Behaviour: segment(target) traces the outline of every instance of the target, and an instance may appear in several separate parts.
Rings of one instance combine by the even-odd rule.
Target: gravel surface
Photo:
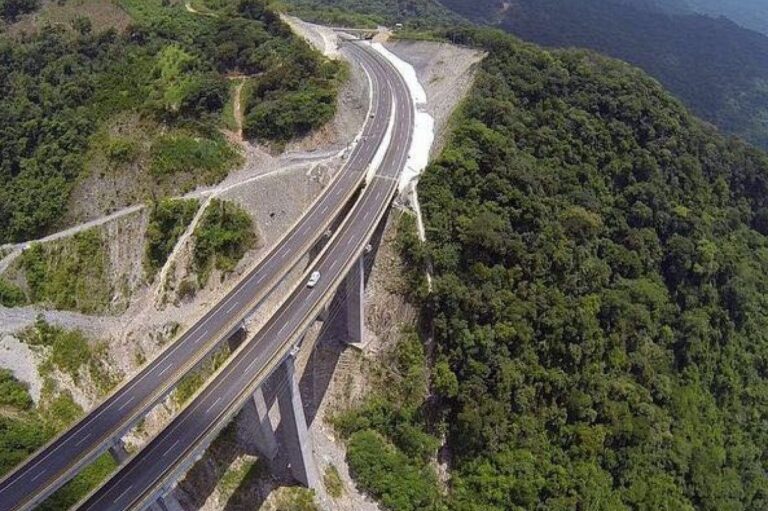
[[[444,43],[417,41],[395,41],[386,42],[385,47],[399,57],[412,65],[415,69],[420,82],[425,88],[427,95],[427,104],[425,110],[435,119],[436,138],[432,153],[434,155],[439,153],[443,146],[450,116],[458,104],[466,95],[473,82],[478,65],[485,53],[475,50]]]

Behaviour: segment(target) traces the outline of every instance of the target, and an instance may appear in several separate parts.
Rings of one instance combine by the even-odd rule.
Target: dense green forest
[[[216,17],[188,13],[182,4],[151,0],[120,0],[119,4],[131,17],[132,23],[124,33],[110,29],[97,32],[87,17],[76,18],[69,26],[42,26],[37,33],[15,38],[0,36],[0,242],[27,239],[44,233],[63,214],[74,183],[82,174],[94,133],[121,112],[136,112],[173,132],[151,146],[151,173],[158,181],[177,171],[198,169],[201,182],[221,179],[237,158],[218,133],[219,117],[230,93],[225,74],[254,75],[253,97],[248,99],[247,133],[259,139],[283,141],[329,121],[335,110],[336,88],[343,75],[338,65],[328,62],[295,36],[261,0],[231,0],[216,3]],[[108,148],[109,161],[117,168],[136,158],[137,145],[129,140]],[[283,104],[287,111],[275,125],[266,125],[263,113],[273,111]]]
[[[590,48],[641,67],[681,99],[697,115],[728,133],[736,134],[761,147],[768,149],[768,36],[740,27],[728,19],[689,14],[672,13],[654,7],[656,3],[670,5],[670,1],[625,0],[517,0],[507,3],[502,11],[500,1],[490,0],[468,3],[461,0],[444,0],[445,5],[479,22],[492,23],[526,40],[549,46]]]
[[[22,15],[33,11],[39,7],[39,0],[0,0],[0,21],[12,22]]]
[[[460,16],[444,7],[438,2],[434,0],[410,0],[406,1],[392,0],[281,0],[277,3],[287,11],[306,20],[340,26],[356,26],[375,27],[379,25],[393,26],[397,23],[405,23],[412,27],[432,27],[439,25],[464,22]]]
[[[448,37],[489,50],[470,95],[455,119],[451,141],[423,177],[419,187],[428,240],[425,247],[411,234],[400,237],[407,259],[417,269],[430,260],[433,271],[433,292],[412,277],[410,288],[416,292],[436,344],[430,371],[432,395],[415,403],[407,382],[418,382],[427,361],[407,336],[389,365],[399,386],[387,385],[358,410],[339,419],[339,429],[350,438],[349,462],[360,486],[387,503],[388,509],[510,510],[514,509],[761,510],[768,508],[768,463],[767,459],[768,368],[768,156],[736,139],[726,139],[690,115],[682,105],[639,69],[586,51],[545,51],[494,31],[458,30]],[[446,496],[423,491],[434,454],[436,439],[446,434],[451,474]],[[414,506],[413,491],[431,500]]]
[[[692,11],[713,16],[724,16],[729,18],[741,25],[752,30],[756,30],[768,35],[768,4],[763,0],[656,0],[662,3],[673,2],[680,4]]]

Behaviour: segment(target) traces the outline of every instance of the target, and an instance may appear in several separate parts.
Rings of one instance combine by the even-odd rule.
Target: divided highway
[[[395,108],[391,142],[380,167],[342,226],[308,272],[318,269],[322,276],[314,288],[299,284],[265,326],[239,348],[200,393],[175,417],[171,423],[102,486],[83,501],[78,509],[90,511],[118,511],[144,508],[153,502],[162,488],[171,487],[194,459],[215,437],[291,350],[324,306],[328,304],[350,268],[365,251],[365,247],[383,218],[396,191],[399,173],[404,168],[413,133],[414,112],[408,89],[399,73],[382,57],[367,49],[382,64],[391,82]]]
[[[15,511],[31,509],[74,476],[81,469],[110,447],[112,441],[125,433],[150,409],[166,396],[180,380],[217,346],[237,330],[243,320],[277,285],[323,235],[339,212],[359,187],[370,163],[376,154],[387,132],[393,107],[389,72],[373,54],[356,46],[349,46],[349,55],[363,67],[370,78],[372,99],[371,114],[367,120],[361,138],[350,155],[346,164],[309,210],[260,262],[224,298],[162,353],[121,386],[76,424],[46,445],[0,481],[0,511]]]

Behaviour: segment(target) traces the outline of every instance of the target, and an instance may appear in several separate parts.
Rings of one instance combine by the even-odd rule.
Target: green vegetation
[[[0,305],[7,307],[16,307],[28,303],[23,291],[19,287],[0,278]]]
[[[436,25],[451,25],[462,22],[460,17],[442,6],[439,2],[432,0],[413,0],[406,2],[391,0],[282,0],[285,9],[292,14],[309,21],[338,26],[356,26],[370,28],[374,28],[380,25],[393,26],[397,23],[403,23],[415,27],[432,27]]]
[[[0,407],[10,407],[19,410],[28,410],[32,407],[33,402],[29,394],[27,385],[20,382],[16,379],[11,371],[7,369],[0,369]]]
[[[339,86],[346,76],[346,69],[340,61],[320,60],[306,45],[298,45],[286,50],[295,55],[301,66],[281,67],[266,71],[260,76],[252,81],[252,86],[247,89],[248,95],[245,99],[243,130],[247,136],[261,140],[285,142],[292,138],[304,135],[328,122],[336,112],[336,98]]]
[[[106,364],[108,357],[107,349],[105,344],[91,344],[81,331],[75,330],[67,330],[48,323],[40,316],[34,326],[24,331],[21,339],[32,347],[45,349],[47,354],[46,362],[41,366],[40,370],[45,373],[54,368],[72,377],[73,381],[78,384],[83,376],[87,376],[90,380],[102,394],[106,394],[116,383]]]
[[[257,460],[244,460],[239,466],[229,469],[222,475],[218,485],[219,494],[220,501],[225,502],[229,500],[243,484],[248,482],[254,471],[258,471],[258,467],[255,467]]]
[[[175,402],[179,405],[183,405],[192,398],[197,391],[224,363],[230,355],[230,351],[228,346],[224,346],[218,350],[215,354],[204,361],[199,368],[185,375],[179,382],[173,396]]]
[[[413,460],[400,451],[375,432],[370,430],[363,430],[355,433],[349,438],[347,457],[351,469],[360,486],[376,497],[385,509],[394,509],[408,511],[435,509],[438,498],[435,473],[428,467],[421,467]]]
[[[305,84],[300,86],[302,90],[276,94],[270,94],[264,91],[257,84],[257,88],[262,94],[256,101],[252,99],[245,118],[244,127],[245,133],[254,138],[271,140],[286,141],[297,135],[303,135],[324,124],[333,117],[336,107],[336,90],[323,85]]]
[[[229,81],[229,95],[228,100],[224,107],[222,114],[222,125],[227,129],[231,131],[236,131],[240,127],[236,118],[235,105],[235,99],[237,90],[240,86],[240,100],[241,114],[247,107],[247,98],[250,97],[252,89],[252,83],[250,79],[243,77],[244,78],[233,79]]]
[[[94,462],[85,467],[78,475],[53,494],[37,508],[41,511],[63,511],[71,508],[92,490],[108,478],[107,477],[116,470],[118,466],[109,453],[105,453],[97,458]]]
[[[153,274],[164,265],[168,257],[181,236],[193,218],[200,205],[198,200],[164,199],[153,204],[146,233],[147,244],[145,261],[149,273]]]
[[[584,51],[545,52],[497,32],[458,29],[445,35],[459,42],[481,45],[488,53],[470,96],[458,115],[450,144],[425,174],[419,187],[429,243],[424,248],[433,268],[433,292],[421,302],[434,330],[436,361],[431,380],[446,420],[423,428],[424,432],[446,428],[452,452],[452,490],[443,503],[454,510],[561,509],[765,509],[768,505],[768,466],[763,455],[768,435],[763,423],[768,414],[767,385],[761,369],[768,352],[764,292],[768,287],[767,156],[736,140],[726,140],[692,117],[653,80],[627,65]],[[384,480],[366,475],[370,490],[376,492]]]
[[[187,171],[196,171],[205,177],[201,180],[208,184],[213,184],[224,178],[233,161],[238,161],[238,153],[220,136],[210,139],[202,139],[182,133],[175,133],[159,137],[153,145],[151,151],[151,170],[153,174],[160,176]]]
[[[298,487],[281,487],[278,491],[272,507],[265,507],[265,511],[321,511],[315,502],[314,495],[314,491],[309,489]]]
[[[106,148],[106,154],[109,160],[114,163],[131,163],[137,158],[139,150],[136,142],[126,139],[116,138],[110,140]]]
[[[40,446],[51,436],[48,429],[41,427],[35,420],[22,420],[2,414],[0,418],[0,473],[5,474]]]
[[[200,205],[198,200],[164,199],[152,205],[149,222],[146,233],[147,244],[146,248],[145,265],[148,273],[152,275],[164,265],[177,242],[193,218]]]
[[[54,391],[52,381],[46,380],[38,407],[34,407],[26,386],[18,382],[7,370],[0,370],[0,387],[3,397],[0,403],[0,475],[5,474],[59,432],[70,425],[82,415],[82,409],[72,400],[70,393],[59,393]],[[59,511],[70,508],[115,469],[116,465],[109,454],[105,454],[83,470],[79,475],[48,498],[38,509],[49,511]]]
[[[436,474],[429,462],[439,446],[438,439],[426,432],[429,427],[424,401],[427,393],[428,375],[425,353],[419,336],[412,332],[403,332],[397,346],[382,365],[386,371],[375,385],[376,390],[363,405],[334,418],[334,425],[348,442],[347,457],[351,473],[360,487],[377,498],[386,509],[399,510],[418,510],[435,509],[440,501]]]
[[[707,0],[579,0],[517,0],[511,5],[491,0],[468,2],[461,0],[444,0],[443,4],[479,22],[496,24],[522,38],[546,46],[571,47],[587,47],[637,65],[656,78],[683,101],[693,112],[727,132],[741,137],[763,148],[768,148],[768,39],[766,35],[745,29],[725,18],[704,16],[680,12],[679,7],[686,3],[715,3],[725,10],[730,10],[725,4],[746,4],[745,0],[730,2]],[[757,10],[755,6],[739,5],[746,10]],[[768,10],[762,7],[762,14],[768,16]],[[677,9],[667,9],[673,4]]]
[[[232,271],[248,250],[255,247],[257,239],[254,230],[253,223],[248,213],[234,203],[220,200],[213,198],[194,232],[195,240],[194,263],[199,279],[201,287],[205,285],[213,268],[226,273]]]
[[[0,19],[7,21],[14,21],[19,16],[34,11],[39,5],[39,0],[0,0]]]
[[[96,229],[90,229],[76,234],[70,239],[55,241],[43,244],[34,244],[21,255],[20,263],[25,272],[31,302],[36,303],[43,303],[57,309],[73,310],[85,313],[103,312],[109,307],[111,292],[107,271],[109,262],[100,232]]]
[[[219,180],[240,160],[217,132],[222,109],[229,96],[225,73],[259,74],[253,96],[245,101],[255,112],[247,132],[254,137],[282,142],[322,124],[332,116],[338,83],[343,77],[339,64],[328,62],[292,33],[261,0],[229,0],[217,3],[217,17],[187,13],[183,3],[158,0],[119,0],[119,5],[134,21],[124,33],[113,29],[97,32],[84,23],[75,23],[75,31],[66,26],[42,26],[36,35],[18,39],[0,35],[0,144],[4,151],[0,166],[0,242],[33,238],[42,235],[63,217],[73,185],[84,172],[104,172],[85,163],[95,151],[90,145],[104,143],[104,137],[96,136],[123,114],[140,115],[159,124],[158,133],[169,133],[154,143],[147,163],[143,158],[140,133],[129,133],[124,140],[107,142],[105,163],[121,172],[137,158],[160,184],[177,179],[170,174],[183,170],[207,183]],[[279,120],[277,129],[270,130],[259,113],[277,108],[282,101],[290,113]]]
[[[328,494],[331,498],[338,499],[344,495],[344,486],[337,468],[334,464],[329,464],[326,469],[323,475],[323,483]]]
[[[40,402],[37,411],[40,418],[43,422],[55,431],[60,431],[65,429],[78,420],[83,414],[82,408],[75,402],[73,397],[68,390],[61,391],[55,382],[48,373],[48,368],[44,367],[40,372],[44,379],[43,387],[41,391]]]

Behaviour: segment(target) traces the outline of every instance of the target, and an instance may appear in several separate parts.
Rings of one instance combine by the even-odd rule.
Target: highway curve
[[[391,64],[372,50],[366,49],[380,64],[391,81],[395,107],[395,116],[391,142],[382,164],[343,225],[309,271],[320,270],[322,277],[314,288],[299,284],[277,312],[260,331],[242,345],[199,394],[175,417],[171,423],[102,486],[91,494],[77,508],[89,511],[120,511],[128,509],[141,509],[152,503],[163,487],[170,487],[243,405],[257,387],[285,357],[322,308],[328,303],[349,269],[362,254],[373,233],[385,214],[397,188],[397,179],[406,162],[413,131],[413,106],[406,84]]]
[[[326,231],[340,210],[356,191],[387,130],[392,107],[392,98],[387,79],[381,66],[368,53],[350,46],[349,55],[363,67],[371,79],[372,115],[367,119],[362,136],[344,167],[307,212],[269,253],[215,306],[163,352],[122,385],[77,423],[38,451],[0,481],[0,511],[15,511],[31,509],[73,477],[81,469],[110,447],[112,441],[125,433],[150,409],[168,395],[182,377],[190,371],[218,345],[236,331],[247,314],[267,296],[281,280],[301,259]]]

